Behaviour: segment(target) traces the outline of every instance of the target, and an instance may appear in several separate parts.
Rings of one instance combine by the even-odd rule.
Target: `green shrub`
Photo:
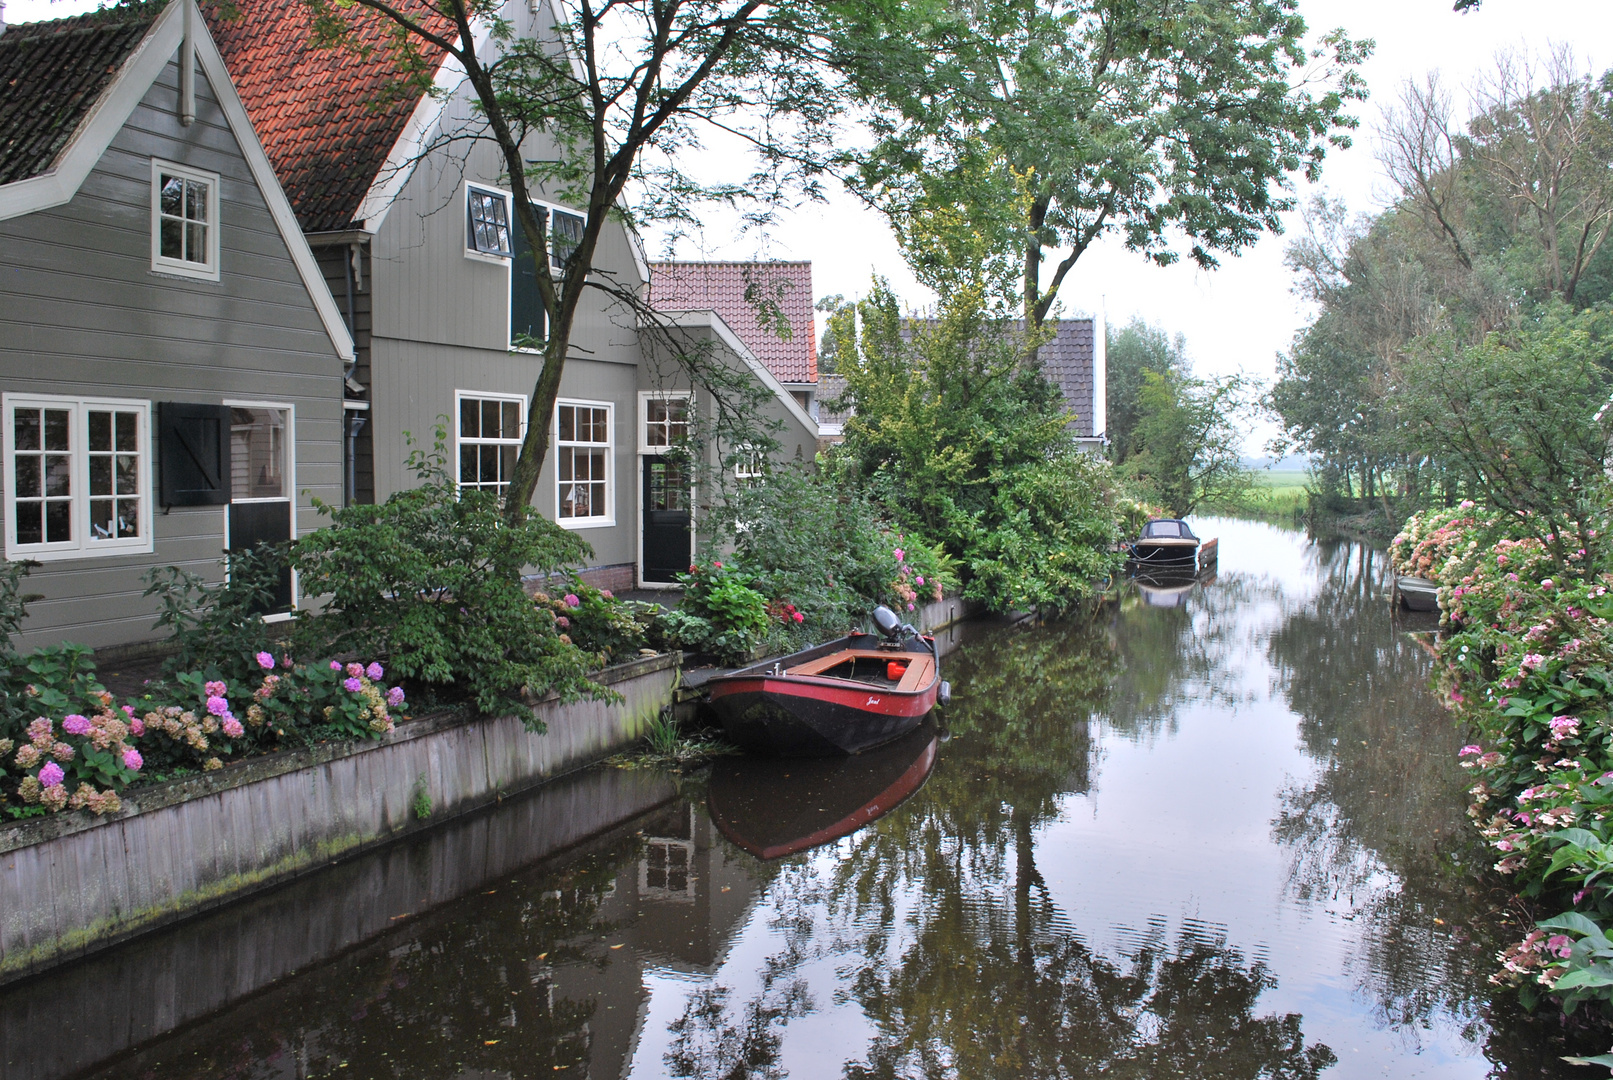
[[[174,566],[156,567],[146,572],[144,596],[157,598],[161,610],[154,626],[169,632],[170,655],[164,660],[163,673],[169,677],[188,671],[205,671],[208,678],[236,682],[252,677],[257,669],[253,656],[274,646],[274,630],[261,616],[271,608],[289,557],[285,546],[264,546],[247,551],[228,553],[223,560],[224,580],[210,584],[201,576]]]
[[[752,587],[754,576],[741,571],[730,561],[715,558],[692,565],[689,573],[677,575],[684,588],[683,599],[676,609],[663,613],[656,621],[656,631],[668,642],[689,651],[709,654],[725,665],[745,663],[765,640],[769,624],[767,597]]]
[[[572,576],[564,586],[553,586],[534,595],[535,604],[552,617],[562,639],[595,656],[599,666],[622,662],[636,656],[639,650],[647,646],[649,629],[661,610],[659,605],[620,600],[607,590],[597,589]]]
[[[409,462],[421,483],[374,506],[318,507],[331,524],[297,541],[294,556],[305,595],[323,597],[323,613],[303,623],[295,639],[300,654],[384,654],[396,675],[457,690],[485,713],[514,712],[532,718],[524,702],[552,691],[565,700],[610,695],[586,676],[595,658],[563,640],[552,619],[542,615],[520,586],[523,569],[553,574],[588,557],[592,550],[577,536],[532,514],[514,526],[506,523],[495,494],[460,490],[448,470],[443,428],[439,427],[433,451],[412,450]]]

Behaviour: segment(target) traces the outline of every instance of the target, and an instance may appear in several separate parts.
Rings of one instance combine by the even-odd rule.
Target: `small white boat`
[[[1409,575],[1396,576],[1394,591],[1395,599],[1399,606],[1407,610],[1421,612],[1438,611],[1438,583],[1421,577]]]

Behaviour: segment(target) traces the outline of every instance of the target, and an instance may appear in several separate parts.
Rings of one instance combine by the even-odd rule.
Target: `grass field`
[[[1202,508],[1206,511],[1292,524],[1307,505],[1306,488],[1309,476],[1305,470],[1275,470],[1255,469],[1254,474],[1254,486],[1245,498],[1235,505],[1220,505]]]

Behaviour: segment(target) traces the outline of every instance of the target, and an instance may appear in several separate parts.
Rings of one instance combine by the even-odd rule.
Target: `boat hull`
[[[1396,579],[1395,591],[1401,606],[1408,610],[1418,612],[1432,612],[1438,610],[1438,583],[1422,578],[1407,576],[1401,576]]]
[[[933,672],[925,685],[909,692],[846,679],[782,674],[791,660],[808,658],[861,640],[850,637],[843,642],[815,649],[771,666],[760,665],[711,679],[709,703],[729,739],[749,751],[779,756],[810,757],[854,754],[881,745],[912,731],[936,705],[940,684],[937,670]],[[929,658],[929,653],[891,652],[890,660]]]

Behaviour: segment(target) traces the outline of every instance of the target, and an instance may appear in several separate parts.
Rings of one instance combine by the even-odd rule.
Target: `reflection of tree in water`
[[[1117,678],[1101,706],[1108,728],[1129,738],[1146,740],[1175,734],[1179,708],[1188,702],[1236,707],[1252,696],[1241,684],[1235,659],[1245,650],[1246,610],[1277,595],[1275,585],[1243,575],[1231,575],[1196,588],[1185,607],[1157,608],[1148,606],[1137,592],[1124,589],[1110,619],[1117,647]]]
[[[408,935],[388,935],[353,954],[348,961],[320,968],[225,1011],[148,1052],[124,1059],[98,1076],[172,1080],[328,1075],[419,1080],[460,1076],[471,1066],[489,1075],[541,1075],[587,1066],[590,1051],[589,1024],[599,1005],[594,1000],[570,1000],[555,991],[550,973],[564,964],[604,968],[607,954],[600,938],[612,928],[599,912],[621,864],[637,857],[638,845],[630,840],[574,862],[561,875],[535,875],[499,889],[500,897],[470,897],[426,918]],[[526,893],[517,904],[507,897],[524,886]]]
[[[1351,910],[1362,935],[1353,967],[1358,986],[1373,1001],[1379,1021],[1415,1045],[1429,1025],[1450,1025],[1469,1041],[1484,1040],[1487,1055],[1510,1072],[1558,1071],[1538,1032],[1520,1032],[1518,1017],[1489,1007],[1494,954],[1507,934],[1491,907],[1491,893],[1475,869],[1488,862],[1465,823],[1464,775],[1456,760],[1463,733],[1428,690],[1429,661],[1415,643],[1398,631],[1385,589],[1383,554],[1355,541],[1314,544],[1313,559],[1323,587],[1313,598],[1291,610],[1268,642],[1268,654],[1290,708],[1298,715],[1301,746],[1317,765],[1315,774],[1285,789],[1274,835],[1290,849],[1289,888],[1298,899]]]
[[[866,1059],[847,1067],[849,1077],[1162,1076],[1313,1078],[1335,1060],[1326,1046],[1305,1046],[1299,1015],[1256,1016],[1257,998],[1275,982],[1263,963],[1249,961],[1220,934],[1188,929],[1170,944],[1164,923],[1151,924],[1119,960],[1094,953],[1054,904],[1036,865],[1035,830],[1059,816],[1063,795],[1088,789],[1091,777],[1090,716],[1126,674],[1110,625],[1023,625],[969,644],[947,661],[956,701],[945,717],[953,735],[924,790],[874,825],[842,841],[835,860],[804,858],[769,891],[768,901],[787,943],[766,962],[754,999],[738,1002],[729,988],[693,997],[673,1029],[674,1047],[667,1059],[680,1076],[777,1076],[782,1023],[808,1006],[794,979],[806,953],[835,956],[875,1034]]]

